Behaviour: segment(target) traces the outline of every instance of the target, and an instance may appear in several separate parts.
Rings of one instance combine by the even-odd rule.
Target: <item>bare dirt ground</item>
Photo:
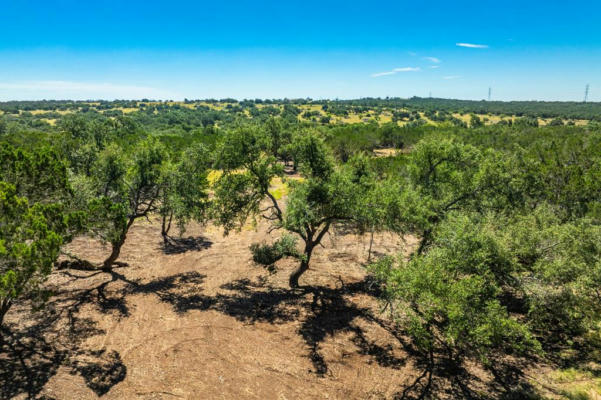
[[[130,265],[115,269],[113,273],[64,269],[54,271],[47,285],[55,291],[46,308],[32,315],[25,306],[13,309],[8,316],[6,343],[0,349],[0,398],[95,399],[101,396],[107,399],[380,399],[417,397],[428,388],[433,398],[465,397],[460,393],[489,393],[494,389],[490,374],[475,369],[468,380],[455,380],[437,372],[432,380],[431,370],[407,340],[396,333],[377,299],[364,270],[369,242],[368,236],[332,235],[315,251],[311,269],[300,279],[307,289],[292,291],[287,288],[287,275],[296,265],[294,260],[282,260],[273,274],[252,263],[249,245],[269,238],[263,225],[224,237],[218,228],[192,226],[182,238],[165,247],[157,222],[139,221],[131,230],[120,259]],[[80,237],[68,249],[91,261],[100,261],[109,251],[99,243]],[[392,254],[414,245],[414,241],[388,235],[375,235],[374,253]]]

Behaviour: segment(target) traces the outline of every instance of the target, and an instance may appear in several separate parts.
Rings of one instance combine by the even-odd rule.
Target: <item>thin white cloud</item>
[[[394,71],[387,71],[385,72],[375,73],[370,76],[374,77],[378,77],[382,76],[393,75],[397,73]]]
[[[430,69],[436,69],[440,67],[441,66],[435,65],[429,66]]]
[[[443,79],[447,80],[451,80],[461,78],[461,76],[457,75],[452,75],[448,76],[444,76]]]
[[[381,72],[372,74],[371,77],[376,77],[392,75],[396,74],[400,72],[416,72],[422,70],[418,67],[404,67],[400,68],[394,68],[393,70],[389,71]]]
[[[0,90],[19,95],[12,97],[26,98],[31,99],[36,98],[59,99],[126,99],[149,98],[166,98],[179,97],[175,93],[151,87],[108,83],[77,82],[69,81],[57,81],[49,80],[47,81],[0,82]]]
[[[407,53],[411,56],[415,56],[418,54],[412,51],[410,51]]]
[[[437,64],[441,63],[441,60],[439,58],[435,57],[425,57],[422,59],[427,60],[433,63]]]
[[[456,45],[460,47],[471,48],[478,48],[480,49],[487,48],[490,46],[482,44],[463,43],[456,43]]]

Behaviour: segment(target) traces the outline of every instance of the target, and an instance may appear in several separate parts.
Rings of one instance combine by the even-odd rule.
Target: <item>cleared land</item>
[[[351,235],[333,237],[316,253],[315,266],[305,279],[313,290],[292,292],[287,287],[286,271],[293,267],[294,261],[280,263],[281,272],[272,275],[252,262],[247,246],[266,237],[265,227],[250,227],[225,239],[219,229],[194,227],[183,238],[165,246],[161,240],[159,223],[142,222],[134,227],[124,249],[124,259],[131,266],[118,269],[112,274],[68,269],[55,271],[48,284],[57,290],[47,309],[24,321],[26,314],[15,310],[7,319],[13,335],[9,340],[13,353],[3,354],[3,397],[37,393],[59,399],[110,398],[292,398],[336,398],[389,397],[420,373],[399,342],[387,330],[361,266],[367,255],[368,238]],[[107,254],[102,244],[80,237],[68,249],[93,260]],[[373,251],[391,253],[404,245],[400,239],[389,236],[377,236]],[[31,356],[22,363],[23,351]]]
[[[54,271],[47,286],[56,290],[46,309],[32,315],[24,309],[14,309],[8,316],[9,337],[0,358],[0,398],[94,399],[100,396],[107,399],[139,398],[146,399],[195,398],[225,399],[240,398],[254,399],[345,398],[389,399],[416,396],[429,384],[437,398],[463,398],[463,390],[491,395],[504,384],[511,386],[522,380],[555,398],[577,386],[594,396],[599,387],[598,371],[576,379],[567,371],[552,371],[543,366],[527,368],[526,376],[514,376],[511,367],[499,369],[507,374],[499,381],[489,372],[476,368],[446,376],[443,365],[434,367],[433,375],[405,337],[397,337],[362,268],[367,256],[369,237],[341,233],[329,237],[315,255],[313,267],[303,278],[310,289],[291,291],[287,284],[287,274],[295,265],[295,261],[281,261],[274,275],[253,263],[248,247],[251,243],[270,239],[264,223],[224,237],[218,228],[192,226],[182,238],[163,244],[159,221],[141,221],[134,226],[123,249],[123,260],[130,264],[111,273],[61,269]],[[376,234],[373,250],[376,254],[390,254],[414,246],[415,240]],[[99,243],[82,237],[71,244],[69,250],[93,260],[101,260],[108,250]]]

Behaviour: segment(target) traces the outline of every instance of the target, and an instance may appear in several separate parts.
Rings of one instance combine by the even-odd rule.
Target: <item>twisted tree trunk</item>
[[[126,239],[126,234],[127,236],[128,231],[135,220],[135,217],[130,217],[127,224],[122,233],[117,241],[112,243],[112,249],[111,253],[107,259],[103,263],[102,270],[109,273],[112,269],[113,265],[118,264],[117,260],[120,254],[121,249]]]
[[[112,243],[112,249],[111,253],[107,259],[103,262],[103,266],[101,270],[109,272],[112,270],[112,267],[115,263],[118,258],[119,257],[121,248],[125,240],[124,236],[121,237],[118,242],[114,243]]]
[[[294,289],[299,287],[299,279],[309,268],[309,264],[311,256],[313,249],[313,244],[309,242],[305,245],[304,257],[301,262],[298,268],[292,272],[289,278],[289,284],[290,288]]]

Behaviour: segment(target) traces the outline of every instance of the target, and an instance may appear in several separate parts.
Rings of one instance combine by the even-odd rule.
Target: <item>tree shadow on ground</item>
[[[353,342],[357,345],[360,353],[373,357],[380,365],[391,368],[400,368],[406,361],[393,356],[392,347],[380,346],[370,341],[364,331],[355,322],[361,320],[370,321],[375,318],[368,309],[359,307],[344,297],[350,292],[366,291],[368,282],[364,281],[336,289],[321,287],[293,290],[270,287],[264,278],[254,282],[248,279],[240,279],[220,286],[225,291],[212,296],[203,295],[201,286],[204,276],[192,273],[187,273],[157,280],[142,286],[148,288],[152,288],[161,300],[171,304],[176,312],[184,313],[191,310],[214,310],[233,317],[242,322],[251,324],[258,322],[277,324],[299,320],[303,320],[298,332],[307,345],[309,357],[313,364],[315,374],[322,376],[328,372],[328,366],[320,351],[320,344],[327,338],[335,335],[340,332],[351,332],[354,336]],[[156,286],[161,289],[155,291]]]
[[[493,381],[484,381],[481,377],[469,372],[466,368],[450,362],[442,357],[438,357],[433,354],[422,354],[414,357],[415,368],[422,372],[392,397],[396,400],[441,399],[475,399],[482,400],[494,398],[507,400],[528,399],[534,400],[540,398],[533,386],[525,380],[521,370],[513,376],[512,380],[506,380],[510,374],[505,376],[504,369],[507,365],[499,364],[494,367]],[[515,370],[515,366],[511,365],[508,369]]]
[[[520,399],[539,399],[536,389],[528,382],[523,372],[529,366],[528,362],[505,357],[494,360],[487,369],[494,379],[484,381],[479,374],[475,375],[463,366],[451,363],[441,355],[427,354],[420,352],[395,323],[384,318],[372,309],[361,307],[351,300],[349,296],[360,294],[378,298],[380,289],[369,277],[355,283],[345,283],[341,280],[337,288],[318,286],[294,290],[270,286],[265,276],[254,281],[246,278],[235,280],[220,286],[221,292],[211,296],[203,294],[203,284],[206,276],[195,272],[188,272],[130,286],[131,291],[137,293],[154,293],[163,301],[170,304],[178,314],[194,310],[215,310],[247,324],[262,323],[280,324],[296,321],[301,322],[297,332],[307,346],[307,356],[313,365],[313,372],[318,376],[326,376],[330,369],[322,351],[322,343],[340,333],[349,333],[358,353],[369,357],[380,366],[397,370],[411,362],[420,373],[394,396],[395,399],[422,399],[453,398],[481,399],[498,398],[507,400]],[[402,359],[395,354],[393,344],[381,345],[371,340],[361,323],[374,325],[385,330],[408,356]]]
[[[134,294],[138,293],[151,294],[155,294],[161,301],[166,302],[172,305],[177,313],[181,313],[191,309],[205,310],[210,308],[214,303],[214,299],[200,294],[203,290],[202,285],[207,276],[193,271],[160,278],[143,284],[129,281],[129,286],[124,290],[128,294]]]
[[[367,355],[373,358],[380,366],[397,369],[405,364],[406,360],[394,356],[392,346],[383,347],[369,340],[364,330],[357,323],[362,320],[372,322],[376,319],[369,309],[360,307],[345,298],[345,294],[369,291],[368,281],[362,281],[354,284],[346,285],[335,289],[323,287],[317,287],[308,289],[312,294],[312,300],[308,305],[307,316],[301,325],[299,332],[309,349],[309,357],[313,364],[315,373],[322,376],[328,372],[328,366],[320,351],[320,346],[328,337],[332,337],[341,332],[347,332],[353,335],[352,340],[359,350],[360,354]]]
[[[254,281],[247,279],[235,280],[221,286],[222,291],[214,296],[207,296],[202,293],[203,274],[187,273],[156,280],[140,286],[136,291],[155,292],[161,300],[171,304],[176,312],[183,313],[193,310],[214,310],[233,317],[242,322],[249,324],[260,322],[279,324],[300,320],[300,326],[297,332],[307,346],[307,355],[313,365],[312,372],[319,376],[326,376],[329,372],[329,367],[321,346],[327,339],[341,333],[349,333],[358,353],[369,357],[379,365],[386,368],[399,369],[411,361],[420,374],[396,394],[395,399],[458,398],[489,399],[492,393],[494,397],[509,399],[518,398],[534,398],[535,391],[524,379],[521,366],[514,363],[496,362],[493,371],[494,382],[485,382],[462,367],[450,364],[440,357],[419,352],[394,323],[381,318],[368,308],[361,307],[349,299],[349,295],[362,294],[377,297],[379,288],[369,279],[332,288],[319,286],[293,290],[270,286],[265,278]],[[376,325],[389,333],[409,357],[404,359],[396,355],[392,345],[380,345],[371,340],[364,328],[365,324]]]
[[[188,236],[190,237],[177,237],[165,236],[161,247],[164,254],[181,254],[190,251],[199,251],[210,248],[212,246],[213,242],[202,236],[196,237]]]
[[[127,372],[127,368],[122,362],[120,354],[115,351],[108,352],[104,349],[94,351],[86,351],[79,354],[79,359],[74,361],[72,367],[71,374],[80,374],[84,379],[87,386],[91,389],[99,396],[106,394],[115,384],[125,379]]]
[[[28,398],[33,398],[37,395],[52,376],[54,376],[67,357],[67,352],[54,347],[52,342],[33,334],[30,329],[18,331],[11,324],[1,329],[2,341],[0,345],[0,391],[0,398],[9,399],[25,393]]]
[[[88,279],[92,278],[96,276],[109,277],[109,280],[105,280],[97,285],[88,288],[65,290],[61,293],[62,300],[54,300],[55,303],[59,302],[63,302],[67,304],[71,312],[79,312],[81,307],[88,304],[93,306],[100,312],[104,314],[115,313],[119,318],[130,316],[130,311],[126,299],[127,291],[110,291],[106,288],[112,283],[121,282],[127,287],[135,283],[128,280],[114,269],[109,273],[97,270],[90,273],[79,271],[62,270],[61,273],[72,281]]]
[[[128,315],[128,310],[123,297],[106,293],[108,284],[119,278],[111,275],[111,279],[87,289],[58,291],[41,312],[31,314],[18,325],[7,323],[2,329],[0,343],[0,398],[7,399],[25,394],[29,398],[40,398],[40,393],[46,384],[58,371],[61,366],[67,368],[69,373],[82,376],[87,386],[99,396],[106,394],[114,386],[125,378],[127,370],[118,352],[104,349],[92,350],[85,348],[84,341],[91,337],[106,333],[97,327],[96,321],[79,315],[82,307],[92,304],[103,313],[115,312],[119,315]],[[78,275],[69,271],[62,271],[71,279],[85,279],[101,274],[97,272],[84,275]]]
[[[240,279],[222,285],[220,293],[210,296],[203,293],[203,286],[206,276],[197,272],[186,272],[145,282],[130,280],[116,270],[107,273],[63,270],[63,274],[71,280],[106,278],[94,286],[59,293],[29,328],[18,330],[11,325],[3,334],[5,340],[0,349],[0,380],[5,383],[0,390],[0,398],[9,398],[25,393],[31,398],[36,397],[62,364],[72,373],[81,375],[90,389],[101,397],[126,377],[127,369],[116,351],[84,349],[81,345],[86,338],[105,333],[97,328],[94,321],[79,316],[82,306],[93,306],[102,313],[110,313],[119,318],[129,316],[127,297],[134,294],[152,294],[172,306],[176,313],[185,313],[192,310],[215,310],[247,324],[259,322],[277,324],[300,321],[297,332],[306,345],[307,355],[313,366],[312,372],[321,377],[328,375],[330,370],[323,349],[324,341],[341,333],[349,334],[358,354],[365,355],[384,368],[399,369],[409,362],[421,373],[415,379],[399,389],[395,399],[458,398],[484,398],[492,393],[498,398],[537,398],[527,395],[534,392],[525,382],[519,365],[496,363],[493,372],[494,383],[484,382],[463,368],[449,365],[431,355],[420,353],[394,323],[382,318],[370,308],[360,306],[350,298],[357,295],[378,296],[378,286],[368,279],[353,283],[342,282],[335,288],[317,286],[293,290],[270,286],[265,277],[256,280]],[[393,344],[381,345],[372,340],[364,326],[377,326],[390,334]],[[407,356],[402,358],[395,354],[394,343],[398,343]]]

